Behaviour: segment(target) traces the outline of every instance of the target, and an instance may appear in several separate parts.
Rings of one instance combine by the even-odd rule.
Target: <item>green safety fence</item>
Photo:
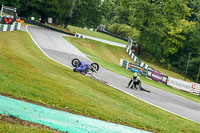
[[[5,31],[9,31],[20,30],[21,24],[22,23],[18,23],[16,22],[12,24],[0,24],[0,32]]]
[[[131,59],[141,67],[145,68],[143,69],[148,69],[148,65],[143,62],[137,58],[137,57],[131,50],[131,48],[128,44],[126,47],[126,52],[130,55]]]

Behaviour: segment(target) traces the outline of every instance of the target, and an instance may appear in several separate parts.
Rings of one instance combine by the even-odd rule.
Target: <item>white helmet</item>
[[[135,79],[137,77],[137,73],[134,73],[133,76]]]

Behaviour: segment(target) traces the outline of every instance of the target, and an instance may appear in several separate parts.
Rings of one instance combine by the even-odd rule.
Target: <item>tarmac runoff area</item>
[[[44,125],[56,130],[59,131],[71,133],[120,133],[124,132],[125,133],[148,133],[148,132],[130,127],[112,123],[87,117],[61,111],[52,109],[29,103],[2,96],[0,96],[0,114],[9,115],[13,117],[15,117],[28,121]]]

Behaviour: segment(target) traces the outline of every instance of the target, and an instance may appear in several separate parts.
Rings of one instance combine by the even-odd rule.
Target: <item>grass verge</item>
[[[126,70],[118,65],[119,63],[120,58],[122,58],[128,61],[133,62],[125,51],[125,48],[122,48],[109,45],[99,42],[87,39],[72,38],[68,37],[63,37],[68,41],[75,46],[81,51],[86,54],[92,56],[88,56],[90,59],[98,63],[103,67],[107,69],[117,73],[124,76],[129,77],[131,78],[132,74],[132,72]],[[143,83],[156,87],[161,89],[178,95],[186,98],[200,103],[200,97],[192,94],[174,89],[170,87],[156,82],[152,80],[150,80],[141,76],[140,76]],[[161,70],[162,70],[162,68],[158,69]]]
[[[67,28],[70,29],[71,32],[79,33],[85,35],[94,37],[106,40],[115,42],[125,44],[126,44],[127,46],[128,42],[122,40],[108,35],[98,32],[92,31],[77,27],[69,25],[68,26]]]
[[[0,113],[0,132],[3,133],[60,133],[45,126],[33,123],[27,121],[19,120],[21,119],[10,117],[12,116],[2,115]]]
[[[0,85],[0,94],[9,95],[15,98],[22,99],[45,106],[59,109],[64,111],[71,112],[78,114],[121,124],[137,128],[154,132],[164,132],[168,133],[175,132],[200,132],[200,125],[152,106],[121,92],[102,83],[96,81],[77,73],[73,73],[72,70],[65,67],[49,59],[45,56],[42,53],[33,43],[29,36],[26,32],[14,31],[16,32],[8,32],[0,33]],[[3,131],[7,129],[9,127],[5,127]]]

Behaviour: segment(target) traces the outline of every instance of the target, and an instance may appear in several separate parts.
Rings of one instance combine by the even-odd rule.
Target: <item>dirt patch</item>
[[[22,120],[18,118],[12,116],[6,115],[4,115],[0,114],[0,121],[3,121],[3,123],[9,123],[13,125],[20,125],[28,127],[32,127],[40,129],[46,129],[52,131],[56,133],[61,133],[63,132],[59,132],[50,128],[50,127],[35,123],[30,122],[28,121]]]

